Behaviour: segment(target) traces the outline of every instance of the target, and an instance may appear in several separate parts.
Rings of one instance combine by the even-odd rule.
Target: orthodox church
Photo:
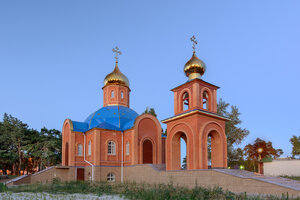
[[[294,196],[300,196],[300,186],[287,180],[282,185],[282,178],[278,179],[259,176],[246,171],[240,170],[227,169],[227,140],[225,132],[225,124],[228,119],[217,114],[217,91],[219,87],[201,79],[206,70],[205,63],[197,57],[195,49],[197,42],[194,36],[190,39],[193,43],[193,55],[182,68],[187,77],[187,81],[171,90],[174,94],[174,115],[161,121],[167,125],[167,134],[163,135],[160,122],[157,118],[149,114],[139,114],[130,108],[130,86],[128,78],[120,71],[118,64],[118,57],[121,53],[117,47],[113,50],[116,54],[116,62],[113,71],[104,78],[103,91],[103,106],[88,116],[85,120],[80,122],[69,119],[64,120],[62,131],[62,165],[53,166],[34,174],[21,176],[6,182],[6,185],[13,185],[35,183],[48,183],[58,178],[62,181],[88,181],[129,182],[155,184],[172,184],[192,188],[197,186],[210,187],[220,186],[225,190],[237,193],[263,194],[268,195],[272,194],[280,196],[287,194]],[[181,139],[186,142],[186,169],[181,169]]]
[[[174,116],[160,122],[167,124],[167,135],[163,137],[161,126],[159,120],[151,114],[142,114],[140,115],[130,108],[130,86],[128,78],[120,71],[118,64],[118,55],[121,53],[117,47],[112,50],[116,53],[116,63],[113,71],[104,78],[103,91],[103,107],[89,115],[83,122],[75,121],[67,118],[64,122],[62,132],[62,163],[63,167],[74,167],[77,169],[76,176],[78,180],[101,180],[101,176],[107,177],[108,181],[120,180],[123,181],[124,173],[124,168],[137,165],[150,164],[157,166],[166,171],[181,170],[180,139],[184,139],[186,143],[187,165],[187,170],[202,169],[208,169],[208,138],[211,138],[211,168],[227,168],[227,147],[225,131],[225,123],[227,119],[217,114],[217,91],[218,87],[201,79],[206,69],[205,63],[196,56],[195,45],[198,42],[192,36],[193,46],[193,53],[191,59],[184,65],[184,73],[188,78],[187,82],[172,89],[174,93]]]

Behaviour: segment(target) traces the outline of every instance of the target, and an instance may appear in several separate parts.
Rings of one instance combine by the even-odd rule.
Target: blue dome
[[[93,128],[101,128],[105,129],[123,131],[132,128],[134,124],[135,120],[138,115],[135,111],[127,107],[123,106],[106,106],[93,113],[83,122],[77,122],[73,121],[73,130],[75,131],[84,132]]]

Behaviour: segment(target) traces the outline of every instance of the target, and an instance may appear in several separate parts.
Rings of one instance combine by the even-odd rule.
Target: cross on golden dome
[[[194,35],[189,39],[193,42],[193,48],[192,46],[193,50],[194,55],[196,51],[196,45],[198,44],[196,39]]]
[[[119,70],[118,63],[118,59],[120,54],[121,56],[121,52],[118,47],[117,45],[116,47],[111,50],[116,54],[115,56],[116,62],[114,70],[109,74],[105,77],[104,82],[104,86],[106,86],[108,84],[122,85],[128,87],[129,89],[129,83],[128,78]]]
[[[194,78],[201,79],[201,77],[204,73],[206,70],[206,68],[205,63],[196,56],[196,47],[197,41],[194,35],[189,39],[193,42],[193,54],[190,60],[186,63],[184,67],[184,71],[187,77],[189,77],[189,80],[196,79]]]
[[[118,63],[119,55],[123,54],[122,53],[121,50],[120,52],[118,46],[117,46],[111,50],[117,55],[115,55],[116,63]]]

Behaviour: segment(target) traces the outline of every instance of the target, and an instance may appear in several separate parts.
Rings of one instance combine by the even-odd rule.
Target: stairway
[[[8,185],[9,184],[13,184],[13,183],[25,178],[31,175],[21,175],[23,176],[19,176],[15,178],[9,180],[4,183],[4,184]]]
[[[43,173],[55,167],[56,166],[51,166],[53,167],[50,167],[40,171],[33,174],[25,175],[20,176],[10,180],[6,181],[5,184],[9,186],[17,184],[21,184],[17,182],[19,182],[21,181],[21,182],[29,184],[31,182],[30,180],[31,176],[35,176]],[[25,180],[26,178],[27,182],[23,182],[23,180]]]

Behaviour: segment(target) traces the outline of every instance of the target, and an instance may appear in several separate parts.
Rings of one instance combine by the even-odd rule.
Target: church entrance
[[[153,146],[152,142],[148,139],[146,139],[143,143],[143,164],[147,164],[151,163],[152,165],[153,161]]]
[[[181,132],[178,132],[173,136],[172,141],[172,153],[171,151],[172,157],[172,170],[190,169],[189,168],[189,156],[187,150],[187,137],[185,133]],[[183,161],[184,159],[184,163]]]
[[[84,168],[77,168],[77,181],[84,181]]]

